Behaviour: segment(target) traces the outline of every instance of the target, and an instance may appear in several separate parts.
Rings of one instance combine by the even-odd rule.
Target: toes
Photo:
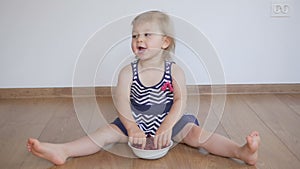
[[[248,147],[249,145],[250,147],[253,143],[253,138],[251,136],[247,136],[246,139]]]
[[[33,138],[29,138],[28,141],[29,144],[31,144],[35,141],[34,140]]]
[[[27,148],[29,152],[31,152],[32,144],[32,142],[30,138],[29,138],[27,142]]]
[[[27,144],[28,146],[33,147],[35,143],[34,139],[30,138],[29,137]]]
[[[38,149],[39,141],[37,139],[29,138],[27,144],[27,148],[29,152],[32,152],[36,150],[34,149]]]
[[[258,132],[256,131],[255,131],[251,133],[252,141],[253,142],[257,142],[257,144],[260,144],[260,137]]]
[[[247,136],[246,141],[247,139],[247,146],[249,151],[253,153],[257,151],[259,144],[259,140],[258,140],[255,138],[251,136]]]
[[[34,147],[38,145],[39,143],[40,142],[36,139],[30,138],[29,141],[31,147]]]
[[[257,131],[253,131],[250,135],[250,136],[255,137],[255,136],[259,136],[259,133]]]
[[[27,149],[30,153],[31,151],[31,146],[29,145],[27,145]]]

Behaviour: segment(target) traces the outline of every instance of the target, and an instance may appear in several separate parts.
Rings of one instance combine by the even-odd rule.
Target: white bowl
[[[161,149],[155,150],[145,150],[133,147],[128,141],[128,144],[129,146],[132,150],[135,155],[140,158],[147,159],[157,159],[162,157],[166,155],[171,147],[172,147],[173,143],[172,139],[169,146]]]

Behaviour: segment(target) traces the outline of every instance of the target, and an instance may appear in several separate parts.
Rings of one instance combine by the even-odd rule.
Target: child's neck
[[[147,60],[140,60],[139,65],[140,63],[140,68],[142,69],[146,69],[151,67],[154,68],[152,67],[161,68],[164,64],[164,58],[162,57],[158,57],[160,58],[155,58]]]

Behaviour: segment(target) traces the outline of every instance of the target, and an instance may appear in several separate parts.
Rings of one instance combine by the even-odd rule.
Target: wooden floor
[[[209,127],[213,128],[217,121],[216,113],[224,108],[224,112],[220,123],[217,128],[216,132],[226,136],[242,145],[245,141],[245,136],[253,130],[259,130],[262,139],[262,143],[259,152],[259,160],[257,166],[249,166],[235,160],[198,152],[198,150],[184,145],[179,144],[172,148],[168,154],[163,158],[158,160],[145,160],[125,157],[120,155],[127,155],[131,153],[126,144],[118,144],[89,156],[69,159],[65,165],[61,166],[54,166],[45,160],[36,157],[26,151],[26,142],[28,137],[34,137],[44,141],[59,143],[73,140],[85,135],[85,133],[80,124],[77,117],[79,117],[84,129],[90,132],[103,124],[97,111],[101,111],[105,120],[109,122],[116,116],[110,97],[84,99],[76,100],[75,107],[72,99],[68,98],[10,99],[0,99],[0,169],[43,169],[47,168],[60,169],[82,168],[87,169],[113,168],[132,169],[144,168],[142,169],[169,168],[173,169],[182,168],[186,169],[191,168],[213,169],[220,168],[244,169],[247,168],[270,169],[295,169],[300,168],[300,94],[264,94],[260,95],[228,95],[226,98],[226,104],[225,109],[222,105],[222,100],[221,96],[212,98],[209,96],[191,96],[189,99],[188,112],[193,113],[199,112],[198,117],[202,126],[208,124],[213,124]],[[216,101],[212,105],[212,100]]]

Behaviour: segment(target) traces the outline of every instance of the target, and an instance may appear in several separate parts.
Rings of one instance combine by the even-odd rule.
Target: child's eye
[[[146,37],[150,37],[152,35],[149,33],[145,33],[144,36]]]
[[[135,39],[139,36],[137,35],[132,35],[132,38]]]

